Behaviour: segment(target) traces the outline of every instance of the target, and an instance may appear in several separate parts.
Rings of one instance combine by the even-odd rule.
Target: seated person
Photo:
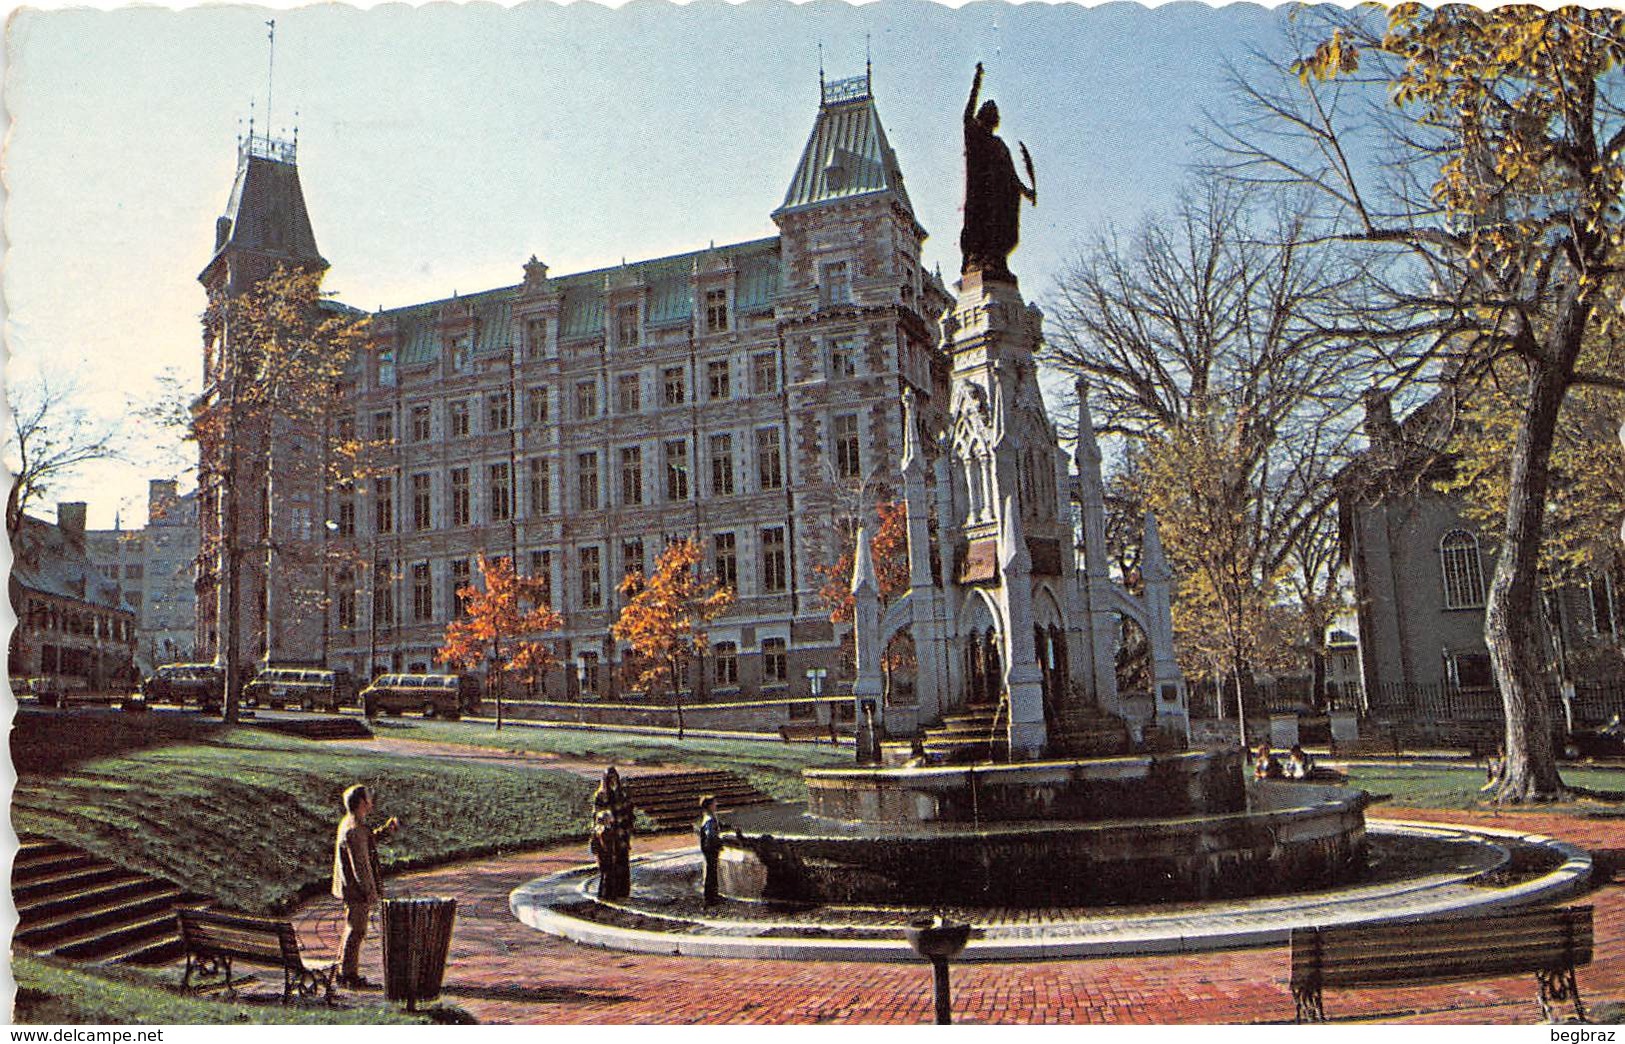
[[[1479,789],[1483,792],[1491,791],[1499,785],[1505,769],[1505,758],[1504,747],[1498,747],[1496,755],[1488,759],[1486,763],[1486,783]]]
[[[1293,744],[1289,751],[1287,761],[1284,767],[1285,777],[1289,779],[1304,780],[1308,779],[1313,769],[1313,760],[1299,744]]]
[[[1283,773],[1280,761],[1274,756],[1268,743],[1260,743],[1254,758],[1254,779],[1277,779],[1282,778]]]

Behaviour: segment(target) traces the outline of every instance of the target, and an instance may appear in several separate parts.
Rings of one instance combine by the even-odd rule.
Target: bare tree
[[[1175,616],[1186,647],[1203,665],[1221,660],[1243,688],[1262,657],[1278,647],[1279,601],[1293,594],[1302,600],[1303,645],[1317,650],[1335,588],[1335,559],[1323,553],[1335,503],[1331,478],[1346,460],[1366,371],[1352,363],[1332,322],[1342,299],[1357,290],[1363,272],[1345,258],[1314,248],[1317,221],[1303,199],[1280,193],[1268,194],[1211,177],[1193,183],[1173,215],[1148,218],[1134,236],[1102,235],[1070,262],[1051,294],[1045,360],[1088,382],[1101,429],[1127,439],[1131,466],[1124,476],[1135,502],[1158,513],[1167,550],[1184,578]]]
[[[71,381],[52,383],[48,377],[10,389],[8,397],[12,420],[6,463],[13,477],[6,508],[7,537],[14,538],[29,507],[61,481],[73,476],[82,466],[96,461],[118,459],[121,450],[119,434],[112,424],[92,417],[83,407],[75,404],[79,388]]]
[[[1622,318],[1621,272],[1625,270],[1625,83],[1619,68],[1625,48],[1625,12],[1576,8],[1503,7],[1488,11],[1460,5],[1431,9],[1405,3],[1389,11],[1321,12],[1308,22],[1294,62],[1279,62],[1280,82],[1238,81],[1245,118],[1216,126],[1211,136],[1228,152],[1233,177],[1308,190],[1320,197],[1337,236],[1366,249],[1371,271],[1385,274],[1347,324],[1386,349],[1397,379],[1471,385],[1504,361],[1517,368],[1522,390],[1507,472],[1500,550],[1486,608],[1485,637],[1505,707],[1508,756],[1497,799],[1519,801],[1559,796],[1564,790],[1552,749],[1548,707],[1552,680],[1543,669],[1537,595],[1555,434],[1569,390],[1587,386],[1625,388],[1621,373],[1588,370],[1580,363],[1588,338]]]

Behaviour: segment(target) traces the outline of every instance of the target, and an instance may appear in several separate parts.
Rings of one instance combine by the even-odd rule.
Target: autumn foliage
[[[673,542],[661,553],[651,574],[631,573],[621,582],[620,591],[629,598],[612,630],[615,638],[629,643],[643,665],[639,680],[652,694],[661,684],[670,685],[675,696],[685,666],[707,647],[707,624],[733,606],[736,592],[720,584],[714,576],[701,573],[702,552],[697,541],[686,539]]]
[[[907,540],[907,505],[899,501],[876,505],[880,523],[871,540],[871,552],[879,589],[880,602],[883,606],[908,589],[910,583]],[[818,593],[819,605],[829,610],[832,623],[852,622],[854,601],[850,590],[855,557],[856,533],[848,533],[843,542],[841,553],[833,563],[812,567],[823,580]]]
[[[488,559],[482,554],[477,560],[483,586],[471,584],[457,591],[463,606],[463,613],[447,625],[443,646],[436,652],[439,661],[470,672],[491,664],[491,689],[496,695],[498,728],[502,723],[502,682],[508,673],[515,672],[533,677],[550,669],[557,661],[546,643],[537,636],[560,628],[563,618],[546,603],[546,580],[517,575],[510,557]]]

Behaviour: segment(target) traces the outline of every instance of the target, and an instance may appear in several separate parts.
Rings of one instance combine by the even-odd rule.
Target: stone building
[[[13,539],[14,561],[8,587],[17,622],[9,643],[8,672],[14,678],[43,677],[98,691],[131,684],[136,680],[132,662],[136,643],[136,613],[121,599],[118,585],[105,577],[86,551],[85,503],[59,503],[55,525],[26,515]]]
[[[196,632],[196,597],[195,584],[198,532],[195,492],[179,496],[175,480],[150,480],[147,519],[144,528],[86,531],[86,551],[103,576],[118,585],[120,598],[137,613],[136,663],[144,673],[161,664],[191,659]]]
[[[1365,699],[1370,705],[1403,704],[1426,687],[1491,692],[1494,682],[1484,635],[1484,609],[1499,546],[1467,518],[1457,497],[1437,490],[1433,483],[1451,473],[1451,459],[1440,451],[1453,414],[1448,392],[1432,399],[1396,422],[1387,394],[1374,391],[1367,396],[1365,426],[1369,448],[1338,475],[1338,500],[1342,547],[1354,583],[1360,664]],[[1617,680],[1620,676],[1623,599],[1618,579],[1602,574],[1582,584],[1550,588],[1542,605],[1553,674],[1575,682]]]
[[[705,547],[708,566],[739,592],[736,608],[710,628],[711,647],[689,687],[704,698],[806,695],[808,668],[842,672],[841,640],[819,600],[817,566],[835,561],[843,531],[897,489],[894,462],[903,450],[902,394],[909,390],[934,428],[942,427],[949,371],[935,324],[950,298],[920,260],[925,230],[916,217],[865,76],[823,85],[812,132],[774,216],[778,236],[563,276],[533,257],[518,284],[379,312],[371,318],[372,348],[341,392],[326,436],[382,443],[375,478],[347,489],[285,488],[268,531],[281,559],[246,555],[239,613],[245,659],[324,662],[356,671],[427,670],[478,555],[514,555],[521,571],[545,578],[567,624],[557,643],[564,666],[543,682],[545,695],[624,696],[623,651],[609,636],[624,574],[649,567],[669,538],[694,536]],[[234,293],[274,263],[325,268],[303,202],[293,145],[250,135],[204,281],[211,293]],[[198,645],[212,652],[223,623],[208,562],[199,579]],[[203,460],[201,528],[213,526],[223,460]],[[224,339],[205,348],[211,375],[230,346]]]

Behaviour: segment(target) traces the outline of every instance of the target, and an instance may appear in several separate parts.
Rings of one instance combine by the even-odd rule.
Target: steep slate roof
[[[912,212],[899,165],[885,135],[866,78],[836,82],[827,86],[815,126],[801,157],[780,210],[789,210],[831,200],[855,197],[888,190],[896,192],[904,206]]]
[[[134,610],[123,602],[118,584],[103,576],[89,558],[82,540],[71,539],[59,526],[30,516],[24,516],[14,546],[15,556],[11,579],[24,589],[134,614]]]
[[[228,235],[212,256],[217,257],[228,248],[304,260],[321,260],[304,200],[297,167],[293,161],[273,158],[265,154],[270,147],[240,148],[237,173],[223,218],[230,221]]]

